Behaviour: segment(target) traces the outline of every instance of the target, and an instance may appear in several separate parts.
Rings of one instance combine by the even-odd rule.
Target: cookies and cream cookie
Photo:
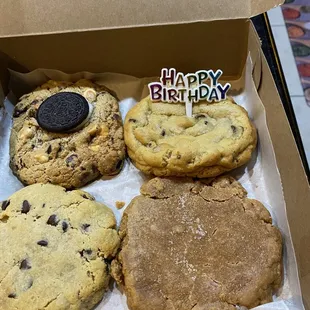
[[[282,239],[279,229],[272,225],[272,220],[268,211],[259,201],[248,199],[244,188],[231,177],[220,177],[205,183],[187,178],[164,179],[154,178],[141,187],[141,196],[134,198],[124,213],[119,232],[122,240],[121,249],[116,259],[112,263],[112,275],[124,289],[130,310],[143,310],[147,309],[158,310],[166,309],[185,310],[210,310],[233,310],[240,306],[251,308],[272,301],[272,293],[281,286],[282,274]]]
[[[211,103],[201,102],[193,105],[193,118],[186,117],[184,104],[170,104],[158,102],[152,102],[149,96],[140,102],[129,111],[125,121],[125,140],[129,155],[136,167],[145,173],[160,176],[187,176],[203,178],[216,176],[245,164],[250,160],[252,153],[256,146],[257,139],[256,130],[251,122],[245,109],[228,99],[217,103]]]
[[[50,81],[29,94],[23,95],[15,108],[13,118],[13,126],[10,141],[10,165],[13,172],[24,184],[43,183],[57,184],[69,188],[79,188],[102,175],[112,175],[118,173],[125,157],[125,145],[123,139],[123,127],[117,99],[104,87],[87,80],[81,80],[76,83]]]
[[[0,277],[0,308],[9,310],[42,309],[62,310],[67,309],[92,309],[102,298],[110,280],[110,270],[109,263],[116,253],[119,245],[119,237],[115,228],[116,223],[112,210],[100,203],[96,202],[92,196],[85,192],[79,190],[69,191],[62,187],[49,184],[35,184],[24,188],[14,194],[6,200],[0,203],[0,258],[1,262]]]

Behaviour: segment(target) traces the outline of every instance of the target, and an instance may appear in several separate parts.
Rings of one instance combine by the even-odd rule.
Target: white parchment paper
[[[287,220],[285,204],[280,177],[270,136],[267,127],[264,107],[257,93],[252,77],[252,66],[249,58],[245,72],[245,90],[233,98],[237,103],[246,108],[258,131],[259,141],[258,148],[251,161],[246,167],[239,168],[231,173],[238,179],[248,192],[248,197],[262,201],[271,214],[275,225],[279,226],[284,239],[284,277],[283,286],[275,296],[273,302],[256,308],[262,310],[304,310],[297,270],[296,260]],[[99,201],[110,207],[113,210],[119,224],[124,209],[118,210],[115,206],[115,201],[124,201],[127,205],[139,192],[140,187],[147,178],[132,165],[127,158],[122,172],[115,177],[97,180],[82,189],[91,194]],[[4,109],[0,110],[0,201],[5,199],[23,186],[12,173],[9,167],[9,139],[12,122],[11,118],[13,109],[12,103],[6,98],[4,105]],[[126,299],[115,286],[112,291],[106,293],[102,302],[97,306],[96,310],[127,310]],[[132,98],[126,98],[119,103],[123,119],[129,109],[135,105],[136,101]]]

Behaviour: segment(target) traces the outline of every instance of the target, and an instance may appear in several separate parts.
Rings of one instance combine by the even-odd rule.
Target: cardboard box
[[[117,72],[141,77],[158,76],[162,67],[173,67],[182,72],[194,72],[203,68],[215,69],[222,68],[226,77],[235,79],[240,76],[249,51],[254,65],[253,75],[259,94],[267,113],[267,120],[282,181],[288,216],[297,259],[305,307],[310,310],[310,190],[294,139],[268,65],[260,47],[260,41],[253,26],[248,18],[280,4],[284,0],[238,0],[230,1],[172,0],[168,1],[152,0],[126,1],[90,0],[86,1],[78,0],[72,1],[22,0],[18,1],[2,0],[0,4],[0,76],[2,88],[0,92],[0,103],[7,93],[9,76],[8,68],[23,72],[39,68],[51,68],[70,73],[79,71],[102,72]]]

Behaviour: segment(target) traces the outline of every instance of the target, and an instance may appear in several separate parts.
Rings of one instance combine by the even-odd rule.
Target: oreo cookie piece
[[[40,106],[37,112],[37,121],[40,127],[50,132],[67,132],[72,130],[76,128],[80,125],[87,119],[90,110],[89,105],[86,99],[81,95],[77,93],[71,92],[61,92],[47,98]]]

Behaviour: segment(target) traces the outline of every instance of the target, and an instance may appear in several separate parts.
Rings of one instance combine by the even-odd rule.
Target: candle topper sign
[[[201,70],[194,73],[185,74],[178,72],[174,68],[168,69],[164,67],[161,71],[161,75],[160,82],[153,82],[148,85],[150,93],[151,100],[155,102],[176,103],[185,102],[186,108],[186,114],[188,117],[192,117],[192,105],[202,100],[205,100],[209,102],[217,102],[226,99],[228,90],[231,88],[231,84],[227,83],[223,85],[219,83],[219,80],[224,73],[220,70],[215,71],[211,70]],[[210,85],[204,83],[208,81]]]

